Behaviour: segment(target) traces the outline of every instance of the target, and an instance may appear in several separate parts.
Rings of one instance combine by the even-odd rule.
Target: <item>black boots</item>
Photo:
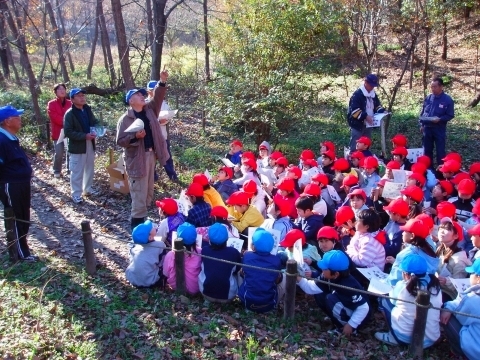
[[[131,221],[131,230],[132,232],[134,228],[138,225],[142,224],[145,220],[145,218],[132,218]]]

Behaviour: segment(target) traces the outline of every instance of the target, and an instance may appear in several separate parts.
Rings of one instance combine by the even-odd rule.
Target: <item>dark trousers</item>
[[[423,127],[423,141],[424,151],[425,155],[431,159],[432,168],[436,168],[432,165],[434,164],[433,152],[434,146],[436,149],[436,156],[437,166],[443,163],[442,159],[445,157],[446,153],[445,146],[446,148],[446,126],[438,126],[434,127]]]
[[[321,293],[316,295],[315,293],[314,298],[317,304],[322,310],[332,321],[337,327],[343,327],[350,319],[351,315],[353,311],[345,307],[340,301],[336,294],[332,293]]]
[[[462,328],[462,326],[455,316],[452,314],[449,321],[446,325],[440,324],[444,330],[444,334],[447,339],[450,346],[452,350],[456,355],[460,356],[465,357],[461,347],[460,340],[460,331]]]
[[[19,220],[30,221],[31,184],[29,180],[28,182],[14,183],[0,183],[0,199],[5,208],[10,207],[13,209],[15,218]],[[18,258],[24,258],[30,256],[30,251],[27,242],[27,236],[29,229],[29,224],[24,222],[15,221],[15,238],[18,239],[17,243]]]
[[[177,175],[175,171],[174,164],[170,148],[170,140],[166,140],[167,147],[168,153],[170,157],[164,166],[164,170],[166,171],[167,175],[170,179],[177,179]]]

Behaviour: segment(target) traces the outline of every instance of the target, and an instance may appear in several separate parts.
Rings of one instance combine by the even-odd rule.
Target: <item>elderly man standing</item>
[[[443,79],[439,77],[435,77],[431,82],[430,87],[432,93],[425,98],[421,112],[420,118],[421,128],[423,135],[423,143],[425,155],[429,157],[433,166],[434,161],[433,158],[433,149],[436,145],[436,154],[437,166],[443,163],[442,159],[446,156],[445,144],[446,146],[446,126],[448,122],[454,118],[454,103],[451,97],[443,92],[444,86]]]
[[[22,125],[20,116],[25,112],[22,108],[18,110],[11,106],[0,107],[0,199],[5,207],[12,207],[16,220],[30,221],[31,182],[32,172],[32,168],[27,156],[20,146],[19,140],[16,136]],[[29,229],[29,223],[19,221],[15,221],[15,228],[16,248],[19,260],[34,262],[39,258],[31,254],[27,242],[27,236]]]
[[[120,118],[117,124],[117,144],[124,148],[124,156],[126,171],[129,178],[130,195],[132,199],[131,224],[132,229],[139,224],[143,223],[147,213],[147,208],[153,200],[154,180],[154,171],[157,158],[163,167],[169,158],[166,141],[162,134],[158,117],[166,91],[166,82],[168,78],[168,71],[162,71],[160,75],[160,81],[153,91],[153,96],[147,104],[145,97],[147,93],[145,89],[132,89],[127,92],[125,100],[130,107]],[[124,131],[137,119],[143,120],[144,129],[136,132],[128,132]]]
[[[78,204],[83,202],[82,196],[96,195],[98,192],[92,188],[94,172],[95,144],[96,134],[91,131],[91,127],[95,127],[98,122],[86,100],[86,92],[78,88],[75,88],[70,90],[70,98],[72,102],[72,107],[65,113],[64,122],[64,129],[65,137],[68,138],[68,151],[70,155],[70,172],[71,195],[74,203]]]
[[[349,102],[348,115],[348,122],[351,134],[349,146],[352,153],[356,150],[356,142],[360,137],[365,136],[371,139],[371,132],[372,128],[367,128],[366,124],[373,124],[373,115],[376,113],[382,113],[385,111],[382,106],[380,101],[374,90],[375,88],[379,86],[378,77],[374,74],[370,74],[365,77],[364,82],[353,94]]]

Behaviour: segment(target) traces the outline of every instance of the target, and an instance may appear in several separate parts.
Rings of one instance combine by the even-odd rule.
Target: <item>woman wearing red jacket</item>
[[[58,178],[61,176],[63,157],[65,150],[65,145],[63,141],[57,144],[60,133],[63,128],[63,122],[66,111],[71,108],[72,102],[68,99],[66,99],[66,85],[62,83],[54,85],[53,89],[56,96],[56,98],[48,102],[47,108],[47,112],[50,119],[51,129],[51,135],[54,145],[53,169],[54,177]],[[67,171],[68,169],[68,153],[67,155]]]

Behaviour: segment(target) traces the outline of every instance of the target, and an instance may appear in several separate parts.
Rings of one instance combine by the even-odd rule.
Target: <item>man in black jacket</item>
[[[376,113],[382,113],[385,111],[382,106],[374,90],[374,88],[378,86],[378,77],[374,74],[368,74],[364,80],[364,82],[353,94],[349,101],[348,118],[348,123],[350,127],[351,134],[350,141],[350,151],[352,152],[356,150],[356,142],[360,137],[364,136],[371,138],[371,128],[367,128],[366,124],[373,124],[373,115]]]

